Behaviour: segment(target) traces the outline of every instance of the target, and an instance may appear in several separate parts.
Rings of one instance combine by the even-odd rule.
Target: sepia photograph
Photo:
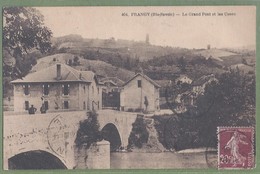
[[[256,6],[77,6],[44,6],[7,6],[2,8],[3,34],[2,38],[3,96],[3,170],[52,169],[84,170],[95,169],[255,169],[256,145],[255,141],[256,113]]]

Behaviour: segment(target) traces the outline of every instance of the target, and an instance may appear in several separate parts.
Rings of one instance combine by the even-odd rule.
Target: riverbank
[[[212,166],[208,166],[209,162],[212,163],[211,161],[215,161],[217,160],[217,155],[215,154],[209,154],[207,158],[206,157],[204,152],[194,153],[174,153],[170,152],[154,153],[141,153],[137,152],[125,153],[114,152],[110,154],[111,164],[111,169],[180,169],[184,168],[187,169],[208,168]],[[210,161],[206,161],[210,158],[212,160]]]
[[[204,147],[200,148],[186,149],[178,151],[176,151],[173,149],[168,150],[164,148],[164,149],[156,147],[152,147],[147,145],[145,145],[141,148],[136,148],[132,149],[129,151],[127,152],[144,153],[158,153],[167,152],[183,154],[200,153],[210,152],[211,153],[217,152],[217,149],[213,148],[208,148]]]
[[[176,152],[181,154],[182,152],[182,154],[187,153],[196,153],[207,152],[205,151],[210,152],[217,152],[217,149],[213,148],[209,148],[203,147],[205,148],[201,148],[187,149],[178,151]]]

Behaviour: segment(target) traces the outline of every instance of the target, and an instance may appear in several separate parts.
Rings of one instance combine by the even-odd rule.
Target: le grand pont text
[[[157,16],[188,16],[195,16],[193,17],[200,16],[235,16],[236,14],[237,13],[229,12],[190,12],[174,13],[175,12],[169,13],[171,12],[167,13],[159,12],[161,13],[155,12],[137,12],[129,13],[125,12],[120,15],[128,17],[128,16],[137,17],[147,17],[152,16],[150,17]]]

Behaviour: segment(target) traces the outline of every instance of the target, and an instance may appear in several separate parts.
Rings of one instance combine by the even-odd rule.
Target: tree
[[[242,62],[244,65],[248,65],[248,64],[245,58],[242,58]]]
[[[38,49],[41,53],[45,53],[51,50],[51,43],[50,39],[53,33],[43,24],[44,19],[43,15],[39,11],[34,8],[28,7],[4,7],[3,10],[3,49],[9,53],[13,57],[16,59],[16,65],[15,63],[16,68],[21,69],[21,65],[24,60],[23,55],[34,49]],[[21,77],[25,74],[20,74]]]
[[[71,66],[73,65],[72,60],[73,59],[69,59],[68,61],[68,65]]]
[[[135,147],[140,148],[144,145],[143,144],[147,143],[149,135],[149,134],[146,128],[146,124],[144,119],[143,116],[138,115],[135,121],[132,125],[132,130],[128,139],[129,144],[128,145],[128,149],[134,148]]]
[[[190,84],[186,83],[176,83],[178,84],[172,83],[171,85],[166,88],[165,94],[167,102],[170,108],[175,108],[178,104],[178,102],[176,100],[180,94],[182,97],[182,94],[191,90],[192,88],[192,86]]]
[[[185,59],[186,58],[182,56],[182,57],[177,59],[177,64],[179,65],[176,65],[180,68],[181,72],[186,72],[187,70],[187,63]]]
[[[74,66],[76,66],[80,64],[79,57],[78,56],[74,56],[73,63]]]
[[[97,113],[93,112],[89,112],[88,115],[88,119],[84,120],[85,121],[80,122],[79,131],[78,129],[76,140],[75,138],[75,143],[77,147],[80,147],[81,145],[86,144],[88,149],[93,143],[94,143],[98,141],[102,140],[101,132],[99,130],[99,124],[97,118]]]
[[[197,113],[207,113],[201,118],[204,121],[197,127],[200,128],[200,136],[206,140],[216,135],[217,126],[251,126],[255,125],[255,76],[249,76],[243,73],[239,69],[235,69],[223,74],[218,77],[218,82],[213,82],[206,86],[204,95],[199,97],[197,103],[197,107],[200,111]]]

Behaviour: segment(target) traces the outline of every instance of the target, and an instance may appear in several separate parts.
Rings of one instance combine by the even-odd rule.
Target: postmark
[[[56,115],[51,121],[48,127],[47,134],[47,139],[50,149],[56,154],[61,157],[64,157],[65,155],[65,142],[64,131],[65,127],[63,123],[63,120],[61,115]]]
[[[254,153],[254,128],[252,127],[218,127],[218,168],[221,169],[250,169],[254,168],[255,164]]]

